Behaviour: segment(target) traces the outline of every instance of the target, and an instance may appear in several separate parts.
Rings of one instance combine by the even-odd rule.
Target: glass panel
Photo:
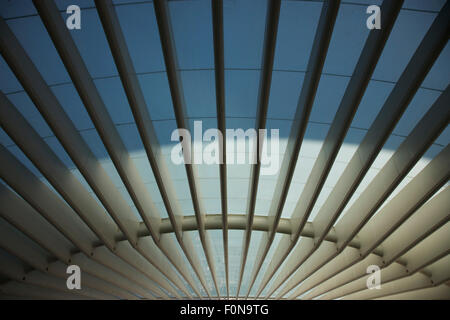
[[[164,120],[175,119],[167,76],[165,72],[155,73],[137,75],[140,83],[143,95],[151,118],[154,122],[157,135],[160,129],[155,122]],[[164,139],[170,138],[170,131],[159,144],[163,144],[166,140]]]
[[[276,186],[279,176],[280,169],[283,159],[292,122],[287,120],[277,120],[267,119],[267,143],[263,148],[263,154],[267,155],[268,158],[265,163],[261,166],[260,177],[258,183],[258,190],[255,210],[255,214],[260,215],[268,215]],[[277,147],[277,143],[272,141],[277,136],[273,136],[273,129],[279,130],[278,149]]]
[[[200,292],[201,296],[206,296],[206,293],[203,288],[196,274],[192,268],[192,267],[181,248],[180,247],[174,233],[167,233],[169,234],[164,234],[164,237],[167,237],[171,239],[171,240],[175,245],[177,251],[184,263],[193,280],[194,284],[198,289]],[[186,284],[187,288],[188,287],[190,293],[194,296],[196,296],[194,292],[184,279],[183,282]],[[180,275],[180,276],[183,280],[184,278]]]
[[[395,85],[388,83],[370,80],[367,88],[359,105],[351,124],[351,128],[365,130],[369,128],[375,119]]]
[[[256,114],[258,91],[260,76],[260,71],[234,70],[230,71],[225,71],[225,105],[226,103],[225,113],[227,117],[242,117],[255,118]],[[249,127],[255,127],[254,122]],[[233,127],[227,124],[227,128]]]
[[[284,265],[284,261],[280,268],[276,271],[272,277],[267,283],[267,284],[263,290],[260,295],[260,297],[266,297],[269,292],[269,289],[271,289],[274,282],[283,271]],[[278,241],[277,246],[278,248],[279,241],[283,241],[283,238],[288,238],[291,236],[287,234],[280,234],[279,236],[280,240]],[[275,291],[275,293],[270,297],[275,297],[278,293],[278,291],[282,289],[280,288]],[[264,272],[265,276],[266,272]],[[258,285],[258,289],[259,291],[259,287]],[[274,244],[271,245],[274,246]],[[276,247],[275,250],[277,249]],[[273,255],[272,258],[273,260]],[[288,258],[290,257],[289,255]]]
[[[245,138],[245,152],[243,155],[237,147],[237,138],[233,139],[234,143],[234,147],[231,146],[231,138],[227,140],[227,175],[228,205],[229,213],[241,214],[246,213],[246,206],[251,166],[249,159],[249,152],[248,154],[249,147],[248,138]],[[239,128],[245,131],[250,128],[254,128],[254,119],[240,118],[227,118],[227,129],[232,129],[234,130]],[[238,159],[241,159],[245,161],[238,162]],[[246,157],[244,158],[237,158],[239,157]]]

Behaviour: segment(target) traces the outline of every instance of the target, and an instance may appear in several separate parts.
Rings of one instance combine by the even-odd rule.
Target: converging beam
[[[257,252],[256,262],[253,268],[251,281],[248,289],[247,296],[249,295],[264,260],[272,244],[280,219],[293,175],[305,133],[309,117],[314,101],[322,70],[324,64],[340,3],[340,1],[325,1],[322,6],[321,14],[315,36],[303,84],[299,98],[296,111],[284,157],[281,166],[273,198],[270,207],[269,214],[271,225],[268,233],[264,233]],[[274,259],[279,259],[282,252],[278,250],[274,255]]]
[[[292,258],[274,285],[274,291],[304,262],[320,247],[321,240],[337,219],[343,210],[384,144],[433,64],[446,44],[448,37],[450,3],[447,3],[436,18],[388,97],[379,113],[329,196],[320,210],[314,221],[316,238],[311,249],[304,246],[301,254]],[[409,162],[401,164],[402,168],[396,172],[395,179],[390,178],[391,184],[381,188],[376,194],[376,196],[365,190],[366,195],[358,199],[361,207],[368,210],[363,221],[349,219],[350,215],[345,214],[335,229],[342,229],[340,243],[335,254],[344,248],[347,241],[353,238],[364,224],[394,189],[427,148],[434,140],[442,129],[438,126],[434,127],[434,122],[430,128],[434,134],[427,135],[429,140],[423,140],[416,147],[414,155],[410,155]],[[384,175],[391,169],[394,161],[393,156],[391,163],[384,172],[380,171],[379,176]],[[409,154],[403,151],[399,151],[397,157],[401,158]],[[317,269],[324,262],[317,263]],[[291,283],[297,281],[292,278]],[[352,207],[356,210],[355,203]]]
[[[269,0],[268,2],[262,61],[261,70],[261,75],[258,92],[257,109],[255,128],[257,132],[256,151],[254,155],[257,161],[251,167],[249,181],[247,205],[247,225],[243,239],[243,246],[238,284],[236,295],[238,298],[246,263],[249,246],[250,245],[252,228],[257,195],[260,170],[261,166],[262,142],[261,130],[266,128],[266,119],[270,94],[271,85],[277,35],[279,18],[280,14],[281,0]],[[256,150],[249,150],[250,154]]]
[[[216,102],[216,106],[218,129],[222,134],[225,138],[226,127],[225,110],[225,100],[224,51],[223,18],[223,0],[211,0],[213,27],[214,50],[215,72]],[[228,213],[227,198],[227,179],[226,150],[226,139],[219,139],[219,159],[222,159],[222,163],[219,166],[221,199],[223,236],[225,270],[227,297],[229,297],[229,270],[228,247],[228,221],[227,217]]]
[[[186,121],[186,108],[185,104],[181,78],[180,79],[178,64],[169,13],[168,5],[166,0],[154,0],[154,7],[160,38],[172,100],[177,125],[179,129],[186,129],[191,132],[189,129],[189,125]],[[200,193],[200,189],[198,182],[197,168],[192,160],[192,163],[185,163],[185,167],[193,206],[198,225],[199,236],[217,293],[219,292],[214,262],[211,251],[211,243],[209,236],[204,227],[204,218],[205,212]],[[209,290],[198,262],[195,262],[193,266],[206,292],[210,296]],[[188,259],[197,260],[194,256],[195,252],[192,250],[187,255]],[[193,248],[192,243],[186,243],[189,247]]]

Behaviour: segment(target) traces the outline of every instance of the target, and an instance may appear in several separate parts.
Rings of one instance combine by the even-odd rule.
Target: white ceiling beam
[[[442,285],[434,287],[422,289],[415,290],[402,293],[398,293],[393,295],[386,296],[379,298],[381,300],[450,300],[450,286],[447,284],[442,284]]]
[[[334,224],[362,180],[403,113],[445,45],[448,38],[448,33],[450,9],[450,4],[447,3],[434,21],[385,102],[377,117],[374,121],[330,194],[314,220],[315,230],[315,242],[314,249],[310,251],[305,250],[304,254],[298,257],[292,257],[288,269],[284,268],[273,287],[272,293],[308,259],[315,250],[319,247],[328,231]],[[421,145],[415,149],[416,153],[412,157],[400,152],[394,157],[388,163],[378,175],[379,179],[388,172],[392,173],[392,168],[396,166],[393,159],[397,157],[402,158],[406,156],[409,162],[402,164],[402,169],[393,171],[396,179],[389,177],[390,185],[386,188],[371,184],[371,188],[377,191],[373,196],[367,191],[363,202],[362,195],[352,208],[358,207],[363,211],[359,215],[364,218],[352,220],[346,213],[335,227],[337,232],[340,236],[336,254],[345,248],[346,243],[352,239],[367,220],[379,207],[424,152],[423,148],[430,145],[433,140],[429,141],[420,140]],[[434,128],[434,122],[430,128],[436,135],[442,131],[440,127]],[[433,133],[427,138],[434,138]],[[405,142],[401,145],[406,146]]]
[[[262,149],[264,136],[261,136],[261,130],[266,129],[266,121],[270,92],[275,52],[279,18],[280,14],[281,0],[268,0],[267,5],[265,30],[262,54],[261,71],[257,98],[255,128],[257,133],[255,145],[253,150],[249,150],[249,157],[255,157],[256,161],[251,165],[248,189],[248,194],[246,207],[247,219],[247,225],[244,233],[240,267],[236,296],[238,298],[245,269],[250,242],[256,202],[261,164]],[[257,264],[261,263],[265,259],[265,255],[261,254],[258,249]],[[252,287],[253,279],[250,284]]]
[[[178,129],[186,129],[190,132],[186,114],[186,109],[181,79],[179,73],[178,63],[170,18],[168,5],[166,0],[155,0],[153,4],[159,32],[169,86],[171,94],[173,107]],[[193,160],[192,163],[185,163],[185,167],[193,206],[195,214],[197,220],[199,236],[216,291],[219,292],[219,290],[214,262],[212,256],[211,241],[207,232],[204,227],[204,220],[205,212],[198,182],[197,168]],[[208,296],[211,296],[197,256],[194,250],[189,251],[187,247],[193,248],[193,245],[189,238],[187,233],[183,233],[183,240],[179,239],[180,245],[191,263],[203,286]]]
[[[428,267],[437,275],[433,278],[421,273],[417,273],[404,277],[398,278],[392,281],[382,283],[380,289],[373,289],[371,290],[367,289],[345,296],[341,299],[347,300],[350,299],[354,300],[382,298],[382,297],[431,287],[438,286],[446,282],[450,279],[450,257],[448,254],[446,257],[439,260]],[[383,280],[383,270],[381,276]],[[447,228],[446,233],[450,232]]]
[[[0,19],[0,26],[2,33],[0,40],[0,49],[3,56],[30,97],[78,168],[108,212],[135,249],[140,250],[136,245],[137,241],[137,228],[139,224],[130,208],[92,152],[82,138],[50,89],[14,35],[4,21]],[[54,178],[49,179],[67,200],[71,197],[83,197],[83,192],[76,184],[76,179],[62,179],[59,184]],[[80,209],[77,213],[81,214],[81,207],[86,211],[89,204],[85,196],[85,202],[68,201],[76,208]],[[32,149],[27,145],[28,149],[24,149],[33,160],[44,155],[36,155],[38,150]],[[20,143],[17,131],[11,131],[15,129],[9,124],[9,131]],[[65,191],[69,184],[78,191],[74,193],[69,193]],[[51,155],[47,155],[46,159],[51,160],[60,169],[62,168]],[[51,172],[47,169],[42,172],[54,175],[61,174],[61,170]],[[39,167],[44,169],[45,162],[35,161]],[[90,219],[91,227],[94,221],[99,222],[98,219]],[[84,211],[82,217],[92,216]],[[107,245],[111,246],[110,240],[105,239]],[[8,119],[6,118],[2,126],[6,126]],[[109,229],[105,226],[105,233]],[[25,143],[22,138],[21,145]],[[32,158],[33,151],[35,154]]]
[[[223,12],[223,0],[211,0],[211,4],[213,31],[215,74],[216,104],[216,108],[218,129],[224,138],[226,132],[225,93],[224,50]],[[228,207],[227,203],[228,199],[227,192],[227,177],[226,146],[226,139],[219,139],[219,159],[222,159],[222,163],[219,164],[220,186],[221,198],[222,220],[225,272],[227,297],[229,298],[229,267],[228,244]]]
[[[0,247],[25,262],[36,270],[59,277],[63,277],[67,279],[67,274],[61,274],[61,264],[57,265],[53,262],[50,262],[54,253],[53,249],[58,241],[64,242],[65,240],[58,232],[49,225],[39,225],[43,228],[33,231],[29,230],[24,234],[18,231],[12,226],[2,220],[0,224]],[[149,299],[153,297],[137,285],[119,274],[93,261],[88,266],[79,264],[82,271],[104,280],[118,287],[135,294],[147,295]],[[36,238],[43,233],[51,234],[54,239],[54,246],[47,248],[48,252],[42,248],[31,239]],[[82,252],[71,256],[67,262],[62,262],[66,265],[75,264],[80,261],[90,260]],[[57,271],[54,270],[58,267]]]
[[[403,1],[384,1],[381,10],[383,14],[380,19],[383,26],[382,30],[374,30],[370,32],[340,104],[324,142],[295,208],[292,217],[293,228],[294,232],[291,237],[283,237],[280,242],[273,258],[268,267],[257,293],[258,297],[269,281],[285,260],[296,244],[309,217],[331,169],[365,91],[398,15]],[[279,184],[287,184],[283,192],[287,195],[290,180],[280,174]],[[291,170],[293,172],[297,159],[300,146],[298,146],[296,155],[289,161],[293,162]],[[301,141],[290,139],[288,143],[301,145]],[[313,50],[310,60],[316,61],[317,57]],[[321,68],[316,70],[308,67],[308,70],[313,70],[320,76]],[[297,113],[303,112],[303,105],[299,104]],[[303,86],[301,97],[308,92]],[[281,213],[284,205],[280,205],[277,212]],[[316,82],[314,89],[314,94],[317,86]],[[310,101],[310,109],[313,101]],[[288,146],[287,150],[292,151]]]
[[[367,276],[366,270],[369,265],[376,265],[381,268],[385,268],[395,261],[425,238],[437,230],[449,220],[450,216],[450,188],[447,187],[423,205],[379,246],[382,256],[378,256],[370,254],[364,259],[325,281],[303,296],[302,299],[312,299],[340,287],[361,277]],[[309,287],[308,285],[318,278],[314,276],[305,280],[304,287]],[[319,271],[318,273],[326,274],[325,270],[332,265],[335,258]]]

